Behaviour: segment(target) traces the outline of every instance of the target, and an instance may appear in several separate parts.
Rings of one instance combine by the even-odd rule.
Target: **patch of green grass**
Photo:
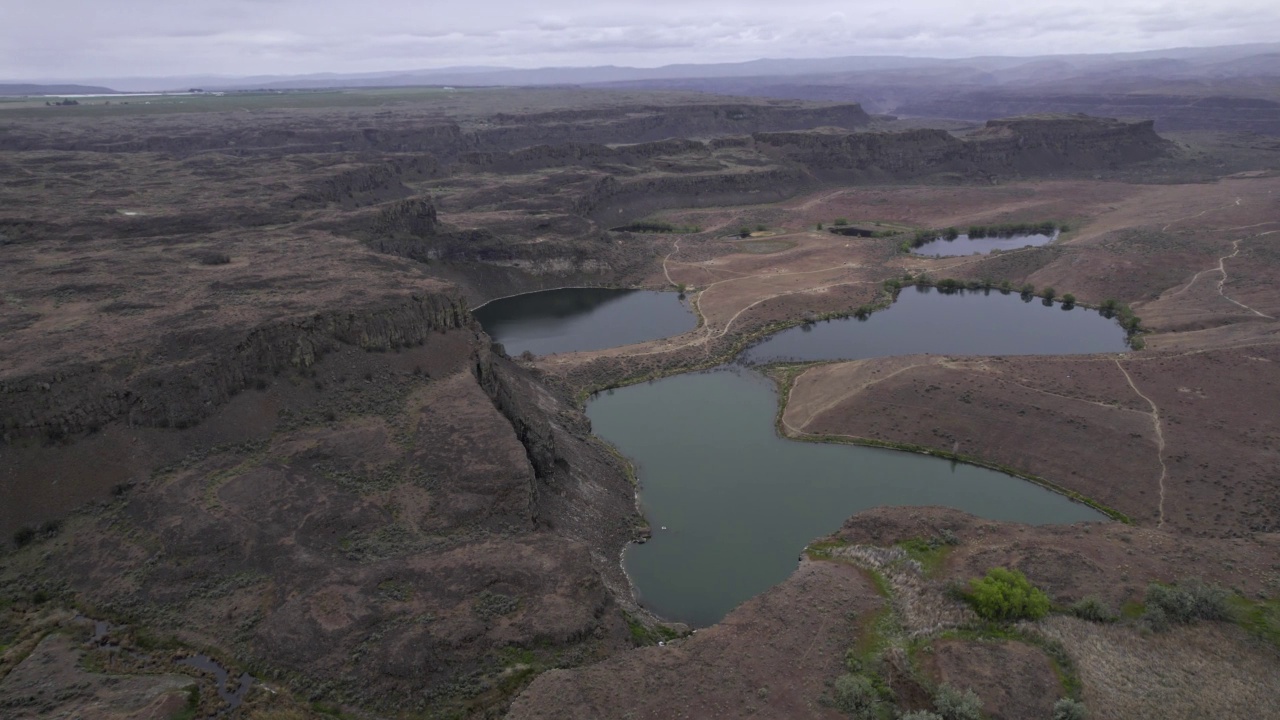
[[[623,615],[624,619],[627,624],[633,643],[637,646],[655,645],[659,642],[667,642],[685,636],[681,632],[669,626],[659,623],[651,627],[644,624],[640,619],[624,610]]]
[[[181,647],[181,643],[173,635],[162,635],[144,627],[136,627],[133,632],[133,639],[136,646],[143,651],[172,650]]]
[[[538,661],[536,653],[531,649],[512,646],[503,647],[499,652],[500,660],[504,667],[511,667],[521,665],[533,665]]]
[[[200,700],[200,691],[198,685],[192,685],[187,688],[187,699],[186,703],[182,709],[172,716],[171,720],[194,720],[198,711]]]
[[[845,666],[848,671],[854,673],[864,672],[873,665],[875,660],[890,646],[893,635],[898,628],[891,608],[886,605],[875,612],[864,615],[858,621],[857,641],[845,653]]]
[[[922,570],[926,576],[932,576],[938,569],[942,567],[952,550],[952,546],[929,540],[914,538],[898,543],[912,559],[920,563]]]
[[[812,543],[805,548],[804,553],[812,560],[827,560],[831,559],[833,550],[848,545],[844,540],[830,540]]]
[[[1137,601],[1128,601],[1122,605],[1120,614],[1122,619],[1131,620],[1135,620],[1140,617],[1145,613],[1146,607],[1144,603]]]
[[[1243,628],[1280,648],[1280,599],[1273,599],[1253,601],[1238,595],[1233,595],[1228,601],[1237,623]]]

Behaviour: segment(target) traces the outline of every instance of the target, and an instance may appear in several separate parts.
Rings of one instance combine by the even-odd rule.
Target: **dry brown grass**
[[[1041,624],[1042,631],[1049,637],[1062,643],[1074,660],[1083,682],[1085,702],[1095,720],[1200,720],[1204,718],[1280,718],[1280,705],[1275,702],[1280,682],[1280,670],[1272,648],[1259,645],[1234,626],[1216,623],[1177,627],[1165,633],[1143,635],[1130,626],[1097,624],[1057,615]]]

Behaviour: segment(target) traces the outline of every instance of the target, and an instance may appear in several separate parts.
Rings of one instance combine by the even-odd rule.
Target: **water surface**
[[[988,254],[994,250],[1006,251],[1031,246],[1041,246],[1047,244],[1057,237],[1056,232],[1054,235],[1038,234],[1022,234],[1005,237],[991,236],[972,238],[966,234],[961,234],[956,238],[949,240],[944,237],[940,237],[913,249],[914,254],[926,256],[941,257],[959,256],[975,254]]]
[[[566,288],[524,294],[494,300],[474,310],[473,314],[487,333],[496,341],[503,344],[508,354],[517,355],[527,351],[537,355],[609,348],[681,334],[697,327],[696,315],[676,293],[598,288]]]
[[[885,449],[788,441],[776,436],[773,424],[777,404],[773,383],[757,373],[742,369],[723,370],[679,376],[607,392],[592,400],[586,409],[596,434],[610,442],[637,465],[642,508],[654,531],[649,543],[628,547],[624,562],[642,603],[664,618],[704,626],[715,623],[738,604],[786,578],[794,570],[800,550],[811,540],[834,531],[853,513],[881,505],[940,505],[958,508],[986,518],[1034,523],[1060,523],[1105,519],[1099,512],[1025,481],[998,472],[926,456]]]
[[[893,305],[862,320],[852,318],[820,322],[810,327],[797,327],[778,333],[747,349],[741,357],[748,363],[767,363],[780,361],[854,359],[923,353],[963,355],[1073,354],[1126,351],[1126,334],[1117,321],[1103,317],[1095,311],[1082,308],[1063,310],[1060,304],[1045,306],[1039,297],[1024,301],[1017,293],[1003,294],[997,290],[942,293],[927,287],[904,288]]]

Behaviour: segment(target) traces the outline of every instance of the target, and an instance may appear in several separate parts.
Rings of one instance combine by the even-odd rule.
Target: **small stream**
[[[254,682],[253,676],[246,672],[242,674],[234,687],[229,686],[229,674],[226,668],[206,655],[195,655],[178,661],[178,664],[195,668],[199,670],[211,673],[215,676],[219,698],[228,706],[218,713],[223,714],[233,711],[240,706]]]

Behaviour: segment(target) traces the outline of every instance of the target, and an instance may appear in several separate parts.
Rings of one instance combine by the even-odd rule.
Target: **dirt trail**
[[[668,284],[675,286],[679,285],[669,275],[668,264],[672,256],[679,252],[680,248],[680,239],[677,238],[674,242],[673,250],[664,257],[663,264],[663,271]]]
[[[1159,479],[1159,503],[1157,528],[1164,525],[1165,481],[1167,474],[1167,468],[1163,457],[1165,442],[1162,430],[1158,406],[1138,388],[1133,379],[1121,363],[1119,358],[1114,358],[1115,365],[1124,375],[1128,383],[1137,395],[1147,402],[1151,408],[1151,416],[1157,442],[1158,459],[1160,463],[1161,471]]]
[[[1219,258],[1217,270],[1222,274],[1218,284],[1218,292],[1223,298],[1244,309],[1252,313],[1261,317],[1274,320],[1274,317],[1261,312],[1238,301],[1226,295],[1224,291],[1224,287],[1228,279],[1228,275],[1225,266],[1225,261],[1238,255],[1240,251],[1240,244],[1243,240],[1256,238],[1275,233],[1280,231],[1273,230],[1254,235],[1249,238],[1243,238],[1235,240],[1232,244],[1234,249],[1230,255]]]
[[[1241,198],[1236,197],[1233,202],[1222,206],[1207,209],[1195,214],[1175,219],[1164,225],[1161,229],[1162,232],[1167,231],[1169,227],[1180,222],[1200,217],[1210,212],[1227,208],[1235,207],[1242,204]]]

